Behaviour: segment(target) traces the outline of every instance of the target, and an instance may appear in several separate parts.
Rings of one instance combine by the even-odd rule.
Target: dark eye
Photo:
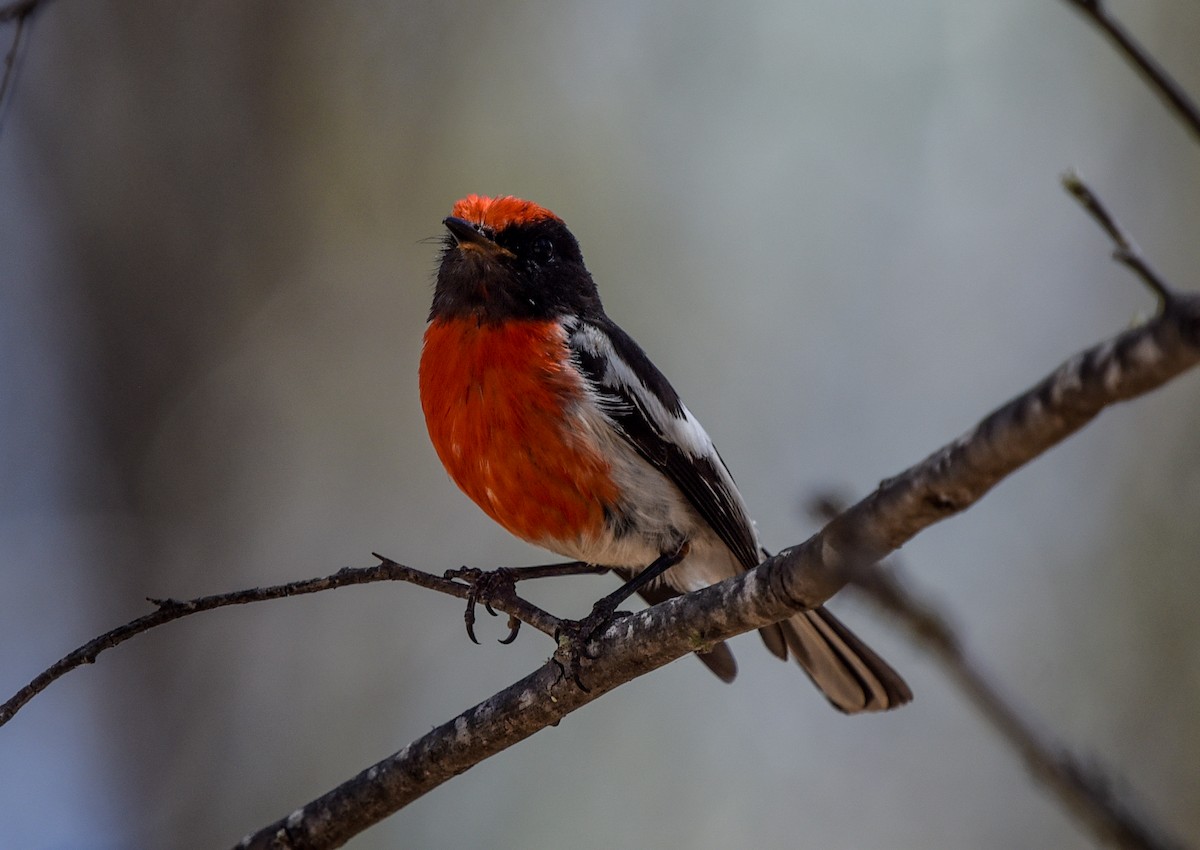
[[[547,237],[539,237],[533,243],[531,247],[531,257],[534,262],[538,264],[546,264],[552,262],[554,257],[554,247],[552,241]]]

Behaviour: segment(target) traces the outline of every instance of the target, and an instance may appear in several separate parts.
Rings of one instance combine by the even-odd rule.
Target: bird
[[[629,583],[657,572],[637,590],[650,605],[710,585],[755,567],[766,557],[744,499],[710,437],[642,348],[606,314],[576,239],[559,216],[534,202],[514,197],[470,194],[455,203],[448,217],[418,371],[420,401],[432,446],[453,482],[493,520],[522,540],[580,562],[608,567]],[[849,714],[890,709],[911,701],[911,690],[899,674],[823,606],[759,630],[765,646],[780,659],[792,655],[834,708]],[[723,681],[732,681],[738,670],[730,648],[722,642],[696,655]]]

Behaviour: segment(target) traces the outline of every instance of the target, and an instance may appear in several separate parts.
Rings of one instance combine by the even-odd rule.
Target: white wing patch
[[[674,524],[674,539],[698,541],[701,536],[720,540],[745,568],[757,563],[761,557],[756,531],[738,489],[707,433],[640,349],[619,328],[572,318],[563,320],[563,327],[588,384],[589,397],[613,434],[627,444],[640,465],[627,470],[638,478],[653,469],[690,510],[685,511],[691,521],[679,524],[679,512],[667,525]],[[642,494],[625,503],[627,524],[644,532],[651,526],[661,535],[663,519],[646,522],[654,508],[638,503],[647,490],[632,486],[627,492]]]
[[[710,437],[685,405],[681,404],[683,419],[669,411],[655,394],[649,390],[628,364],[615,351],[607,335],[593,326],[572,321],[573,327],[566,328],[574,344],[606,363],[602,384],[623,388],[632,396],[638,399],[644,412],[650,419],[654,427],[669,440],[695,458],[716,456],[715,447]],[[618,401],[624,408],[627,403]]]

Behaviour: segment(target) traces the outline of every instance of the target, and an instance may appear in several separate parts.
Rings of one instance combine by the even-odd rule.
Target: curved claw
[[[580,677],[578,669],[572,671],[572,678],[577,687],[582,691],[589,694],[592,690],[585,685]]]
[[[556,657],[552,657],[551,661],[555,664],[559,671],[558,682],[566,678],[569,672],[570,677],[576,686],[582,691],[589,694],[592,690],[586,686],[580,677],[580,673],[577,658],[572,658],[569,667]]]
[[[464,620],[467,633],[471,641],[477,645],[481,645],[474,632],[475,615],[474,611],[476,603],[475,595],[472,593],[467,596],[467,606],[464,613]]]
[[[469,638],[478,646],[479,642],[474,631],[476,605],[482,604],[489,615],[498,617],[499,613],[491,603],[491,599],[498,594],[512,594],[515,584],[514,571],[507,568],[500,568],[488,573],[475,568],[462,567],[458,569],[447,570],[444,574],[447,580],[460,579],[470,582],[466,597],[467,607],[464,613],[464,620]],[[499,640],[500,644],[510,644],[516,639],[521,622],[510,614],[508,620],[509,633],[507,637]]]
[[[510,630],[510,634],[506,638],[498,639],[498,642],[504,645],[511,644],[516,638],[520,629],[521,621],[510,614],[507,624]]]
[[[594,634],[610,621],[612,613],[602,608],[582,620],[574,621],[567,620],[561,621],[555,632],[555,640],[559,645],[559,654],[565,656],[565,660],[553,659],[561,672],[560,679],[569,676],[573,683],[584,693],[590,693],[591,689],[582,680],[582,660],[594,661],[600,657],[599,650],[589,651],[589,644]]]

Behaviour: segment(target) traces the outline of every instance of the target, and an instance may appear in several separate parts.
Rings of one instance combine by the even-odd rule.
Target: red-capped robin
[[[457,202],[443,223],[447,229],[419,370],[420,396],[427,427],[438,456],[455,483],[492,518],[517,537],[567,557],[609,567],[628,580],[672,553],[685,552],[683,559],[639,591],[651,604],[712,584],[758,565],[764,556],[745,503],[711,439],[637,343],[606,315],[578,244],[559,217],[535,203],[515,198],[471,195]],[[765,645],[782,659],[790,651],[831,703],[846,713],[889,709],[910,701],[911,693],[903,678],[823,607],[760,630]],[[737,664],[724,643],[699,656],[725,682],[734,679]]]

